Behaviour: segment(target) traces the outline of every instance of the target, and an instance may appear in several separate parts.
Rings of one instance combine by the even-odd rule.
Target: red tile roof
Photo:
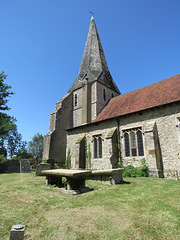
[[[128,114],[141,111],[147,109],[171,103],[178,101],[180,101],[180,74],[161,81],[145,87],[139,89],[119,96],[112,99],[109,102],[94,121],[92,122],[95,122],[111,118]]]

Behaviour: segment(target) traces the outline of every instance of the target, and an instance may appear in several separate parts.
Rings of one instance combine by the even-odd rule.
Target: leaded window
[[[99,148],[99,158],[102,158],[102,138],[100,137],[98,138]]]
[[[102,137],[100,136],[94,136],[94,158],[102,158]]]
[[[138,130],[137,133],[137,138],[138,146],[138,150],[139,156],[144,156],[143,141],[142,135],[142,131]]]
[[[128,157],[130,156],[130,150],[129,139],[129,135],[126,131],[124,134],[124,138],[125,150],[125,156]]]
[[[94,138],[94,158],[97,158],[97,138]]]
[[[143,156],[144,156],[144,152],[143,141],[142,129],[140,128],[135,128],[137,129],[132,129],[123,131],[124,143],[125,157]]]

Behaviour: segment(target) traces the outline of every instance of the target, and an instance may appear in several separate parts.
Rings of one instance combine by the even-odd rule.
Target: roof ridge
[[[150,86],[155,85],[159,83],[167,80],[174,77],[179,76],[180,76],[180,74],[176,74],[178,75],[175,75],[171,77],[164,79],[154,83],[150,84],[146,86],[142,87],[139,88],[126,93],[122,94],[119,96],[114,97],[112,100],[114,99],[125,95],[139,90],[145,88],[149,87]]]

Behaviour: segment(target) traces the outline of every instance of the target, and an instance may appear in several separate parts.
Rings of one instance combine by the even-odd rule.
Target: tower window
[[[106,100],[106,91],[107,90],[103,89],[103,98],[105,102]]]
[[[74,99],[74,105],[76,108],[77,104],[77,94],[75,94]]]
[[[114,96],[113,92],[111,95],[111,98],[115,97]]]

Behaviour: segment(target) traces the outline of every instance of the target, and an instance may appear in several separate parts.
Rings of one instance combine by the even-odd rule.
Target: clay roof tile
[[[150,85],[139,89],[119,96],[111,99],[109,102],[94,121],[92,122],[95,122],[115,117],[137,112],[151,108],[156,107],[175,102],[180,101],[180,74]]]

